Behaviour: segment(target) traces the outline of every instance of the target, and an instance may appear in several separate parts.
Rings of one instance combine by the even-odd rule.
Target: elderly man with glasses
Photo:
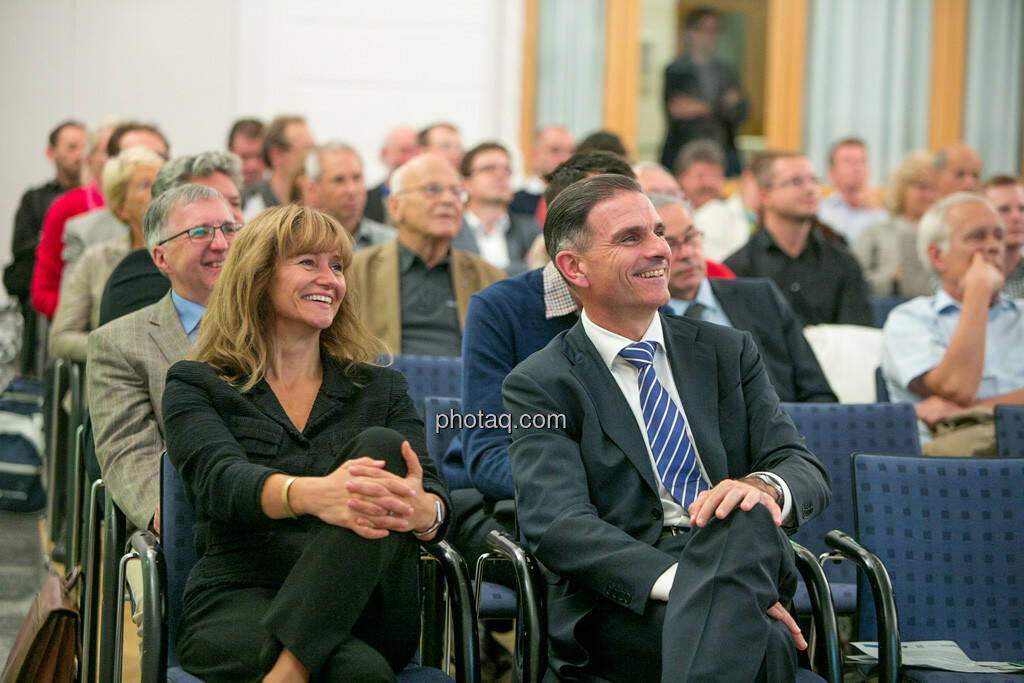
[[[453,248],[451,244],[462,226],[464,196],[459,176],[448,160],[436,153],[425,153],[409,161],[394,173],[391,180],[388,209],[397,227],[397,238],[390,242],[365,249],[356,254],[346,277],[349,290],[356,295],[356,314],[372,333],[384,340],[392,352],[406,354],[460,356],[462,327],[469,298],[473,293],[504,276],[503,272],[475,255]]]

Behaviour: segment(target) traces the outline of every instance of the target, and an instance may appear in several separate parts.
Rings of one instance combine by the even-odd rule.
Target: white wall
[[[9,261],[11,223],[21,192],[53,175],[44,155],[46,134],[59,121],[70,116],[90,122],[112,114],[156,121],[170,138],[173,155],[223,147],[230,124],[237,116],[253,114],[268,119],[279,112],[306,114],[316,139],[341,138],[362,151],[370,183],[384,174],[377,155],[386,130],[401,123],[418,127],[442,118],[459,126],[466,147],[487,137],[518,147],[523,0],[387,0],[383,2],[339,2],[332,0],[176,0],[170,3],[130,0],[0,0],[0,25],[6,30],[0,49],[1,130],[6,131],[4,164],[0,164],[0,266]]]

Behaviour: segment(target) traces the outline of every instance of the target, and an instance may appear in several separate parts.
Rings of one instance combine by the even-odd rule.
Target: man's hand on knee
[[[766,612],[769,616],[782,622],[790,632],[793,641],[797,649],[801,650],[805,650],[808,646],[799,627],[792,616],[779,602],[775,602]]]
[[[776,526],[781,526],[782,514],[774,493],[768,485],[757,479],[747,479],[737,480],[725,479],[710,490],[701,492],[693,503],[688,508],[691,524],[697,527],[704,527],[713,516],[723,520],[738,505],[743,511],[748,511],[758,504],[764,505],[769,511]]]

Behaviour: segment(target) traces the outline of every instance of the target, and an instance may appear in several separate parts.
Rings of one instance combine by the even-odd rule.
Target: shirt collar
[[[463,213],[463,218],[467,225],[477,234],[483,234],[485,229],[480,218],[467,208]],[[495,224],[490,234],[504,235],[508,232],[510,225],[510,217],[506,212]]]
[[[961,303],[955,299],[940,286],[937,292],[932,298],[931,305],[932,309],[937,315],[948,314],[954,312],[960,313],[961,307]],[[1018,310],[1018,302],[1012,298],[1001,293],[997,295],[995,303],[991,306],[989,310],[1005,308],[1012,310]]]
[[[573,298],[568,285],[552,261],[544,266],[542,273],[543,279],[545,318],[549,319],[577,312],[579,308]]]
[[[199,304],[186,299],[177,294],[172,288],[171,295],[171,299],[183,328],[191,341],[194,342],[197,328],[201,318],[205,311],[205,307]]]
[[[533,195],[542,195],[546,188],[546,183],[539,176],[532,174],[524,180],[521,186],[521,190]]]
[[[774,249],[784,254],[774,241],[774,240],[762,223],[751,238],[751,241],[755,241],[764,250]],[[819,249],[824,238],[817,227],[817,223],[814,222],[808,234],[808,238],[801,255],[809,249]]]
[[[419,256],[400,241],[397,242],[398,251],[399,267],[400,273],[404,273],[411,269],[415,263],[419,262],[426,268],[425,264]],[[450,248],[446,255],[433,267],[437,267],[442,265],[447,266],[450,258]]]
[[[670,302],[670,306],[674,312],[683,315],[686,309],[694,303],[701,304],[705,310],[717,312],[720,310],[719,303],[712,290],[707,277],[701,281],[697,292],[692,302],[687,302],[683,300],[673,298]]]
[[[605,364],[610,370],[615,359],[619,357],[619,352],[624,348],[636,342],[603,328],[592,322],[583,310],[580,317],[585,333],[594,345]],[[657,311],[641,340],[655,342],[658,348],[665,350],[664,338],[660,316]]]

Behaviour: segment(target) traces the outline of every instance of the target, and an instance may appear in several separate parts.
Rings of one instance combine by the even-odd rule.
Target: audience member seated
[[[349,233],[355,250],[388,242],[395,238],[396,232],[393,228],[366,217],[364,213],[367,197],[362,161],[357,151],[349,145],[341,142],[330,142],[310,152],[306,160],[306,178],[310,185],[313,205],[341,223]]]
[[[986,181],[984,191],[986,198],[993,204],[1005,228],[1004,242],[1006,251],[1006,257],[1003,270],[1006,276],[1003,293],[1012,298],[1024,298],[1024,259],[1022,259],[1022,245],[1024,245],[1024,183],[1019,179],[1008,176],[996,176]]]
[[[27,190],[22,196],[15,215],[11,246],[12,262],[4,269],[3,282],[8,294],[19,299],[24,313],[29,307],[29,291],[36,250],[45,215],[50,206],[62,194],[79,187],[82,180],[83,160],[86,144],[86,131],[83,125],[71,119],[61,123],[49,133],[46,157],[54,163],[55,177],[42,185]]]
[[[112,271],[103,290],[99,321],[101,325],[156,302],[166,295],[170,285],[168,278],[155,264],[148,248],[142,248],[129,253]],[[215,150],[193,155],[176,157],[159,170],[150,192],[154,198],[172,188],[191,183],[208,187],[218,191],[228,204],[235,222],[242,223],[241,196],[238,188],[241,182],[240,161],[234,154]]]
[[[380,151],[380,158],[387,171],[387,175],[381,183],[368,191],[365,214],[369,218],[380,223],[388,223],[388,216],[386,207],[387,199],[390,193],[389,182],[391,176],[396,169],[423,151],[418,143],[416,130],[408,126],[401,126],[390,130]]]
[[[32,277],[31,298],[33,307],[48,318],[52,318],[56,309],[61,279],[64,267],[64,232],[68,220],[83,213],[105,207],[98,187],[100,175],[96,175],[96,182],[65,194],[51,205],[44,222],[36,254],[36,261]],[[117,156],[122,150],[137,146],[147,147],[164,158],[168,158],[169,146],[163,134],[153,125],[136,122],[124,122],[116,126],[108,136],[104,161]],[[102,164],[98,173],[102,174]],[[80,256],[80,250],[75,256]]]
[[[475,255],[450,248],[462,222],[462,189],[458,173],[443,156],[430,152],[415,157],[392,175],[388,209],[397,226],[397,239],[385,244],[367,248],[355,254],[347,281],[355,297],[354,310],[358,319],[394,353],[421,355],[459,356],[461,351],[462,326],[469,299],[474,292],[503,277],[504,273]]]
[[[169,457],[180,473],[196,516],[197,560],[187,581],[176,651],[185,670],[206,680],[392,680],[416,653],[420,632],[419,543],[441,538],[449,501],[425,449],[423,427],[399,372],[371,365],[379,353],[345,300],[345,275],[353,254],[346,228],[319,211],[290,206],[266,210],[250,222],[229,255],[203,320],[195,360],[178,362],[170,369],[164,399]]]
[[[935,180],[934,160],[930,153],[917,153],[907,157],[893,173],[886,191],[886,204],[891,216],[887,221],[867,226],[852,245],[852,250],[859,263],[875,297],[900,296],[907,297],[932,295],[936,288],[930,270],[918,259],[917,244],[917,225],[924,213],[938,198]]]
[[[1004,229],[994,208],[984,197],[973,193],[954,193],[936,203],[923,217],[918,228],[919,255],[940,280],[940,289],[931,297],[918,297],[892,310],[883,329],[883,371],[891,400],[914,403],[923,426],[932,427],[943,419],[972,408],[1009,404],[1024,404],[1024,356],[1021,352],[1021,341],[1024,337],[1024,302],[1003,295],[1005,255]],[[928,429],[922,429],[922,438],[928,439]]]
[[[243,185],[239,188],[245,190],[263,181],[267,167],[262,155],[262,140],[265,127],[261,120],[250,118],[244,118],[235,121],[229,132],[227,150],[239,157],[241,164],[241,176]]]
[[[85,362],[88,332],[99,327],[100,304],[104,287],[111,272],[130,250],[144,247],[142,231],[143,216],[151,198],[150,189],[157,172],[164,163],[164,158],[144,147],[131,147],[107,162],[104,169],[102,186],[107,210],[129,228],[118,237],[89,247],[63,278],[58,306],[49,331],[49,356]]]
[[[774,281],[804,324],[850,324],[871,325],[873,321],[868,299],[866,283],[855,259],[841,243],[825,236],[816,221],[819,193],[819,184],[809,161],[797,153],[781,153],[771,156],[755,173],[760,192],[762,224],[744,247],[725,260],[725,264],[739,277],[768,277]]]
[[[168,367],[189,353],[201,317],[238,225],[221,194],[207,187],[187,184],[168,190],[152,200],[143,218],[143,236],[155,264],[170,279],[171,291],[158,302],[105,324],[89,335],[87,385],[96,452],[108,493],[113,497],[133,527],[159,529],[158,505],[160,454],[165,450],[162,398]]]
[[[704,233],[704,252],[707,257],[719,261],[723,260],[747,243],[757,224],[757,212],[759,205],[759,192],[753,169],[766,163],[771,158],[772,152],[759,152],[752,156],[739,175],[738,188],[728,199],[713,198],[705,202],[694,214],[695,226]]]
[[[960,192],[964,191],[973,192],[979,189],[981,176],[982,164],[980,157],[974,149],[962,142],[957,142],[949,145],[937,152],[935,156],[935,167],[937,171],[937,180],[939,196],[944,197],[954,192]]]
[[[671,298],[668,306],[676,315],[710,322],[750,332],[759,351],[774,389],[780,400],[790,402],[836,402],[836,397],[832,391],[813,352],[801,332],[801,325],[789,305],[772,282],[766,279],[708,279],[702,247],[703,234],[695,228],[692,209],[685,200],[669,196],[653,194],[648,196],[664,225],[664,237],[670,248],[671,264],[668,276],[668,287]]]
[[[459,233],[452,244],[453,248],[477,254],[492,265],[514,275],[524,271],[528,268],[525,258],[532,243],[540,234],[540,229],[532,217],[510,212],[509,204],[512,198],[511,177],[512,173],[510,155],[504,146],[496,142],[485,142],[475,146],[464,155],[460,169],[466,194],[462,225]]]
[[[546,576],[549,664],[560,677],[620,680],[794,680],[797,649],[807,647],[797,625],[780,603],[791,599],[797,583],[792,549],[783,530],[791,531],[826,507],[830,493],[826,473],[782,411],[750,336],[721,326],[657,313],[669,300],[667,273],[671,256],[656,211],[633,180],[616,176],[596,176],[568,188],[550,204],[544,236],[553,262],[582,302],[581,321],[511,371],[503,386],[503,399],[516,428],[510,451],[520,534]],[[539,424],[526,416],[547,416]]]
[[[509,212],[523,214],[535,219],[538,206],[546,188],[546,176],[555,170],[557,166],[572,156],[575,148],[575,142],[571,133],[565,127],[555,125],[538,128],[535,132],[530,153],[530,166],[532,173],[523,182],[519,190],[515,192],[509,208]]]
[[[870,173],[865,142],[856,138],[847,138],[834,143],[829,152],[829,177],[833,186],[833,192],[820,201],[817,214],[820,221],[828,225],[842,235],[848,245],[854,245],[865,228],[871,225],[887,221],[890,215],[883,209],[878,207],[876,199],[869,185]]]
[[[674,167],[675,174],[686,199],[698,210],[708,202],[721,199],[722,188],[724,181],[725,157],[720,146],[712,140],[699,139],[687,143],[680,151]]]
[[[423,151],[438,154],[448,160],[454,169],[460,168],[463,155],[463,149],[460,135],[458,130],[454,125],[444,122],[438,122],[423,128],[417,135],[417,141],[419,148]]]
[[[244,214],[247,221],[264,208],[290,203],[291,185],[301,168],[306,154],[315,144],[304,117],[293,115],[283,115],[274,118],[265,130],[262,142],[262,159],[270,170],[269,177],[246,188],[243,196]]]

